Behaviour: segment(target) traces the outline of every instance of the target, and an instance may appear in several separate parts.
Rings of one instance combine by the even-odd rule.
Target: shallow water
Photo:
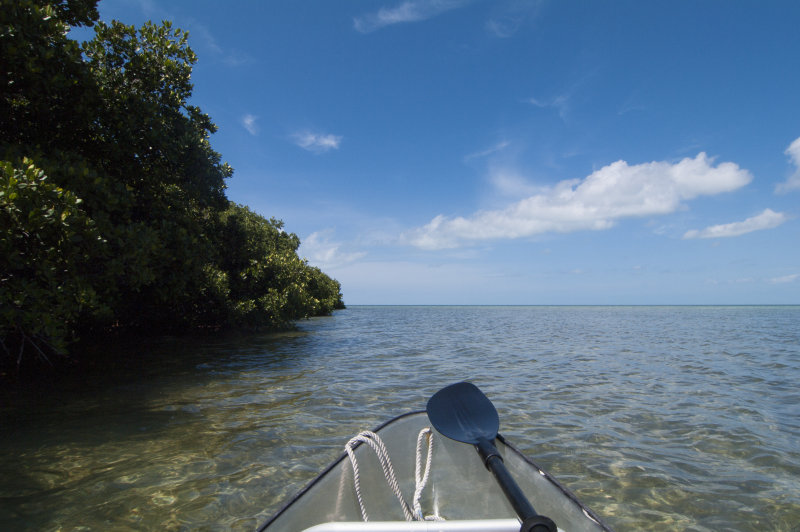
[[[353,307],[329,317],[300,322],[298,332],[279,335],[213,337],[193,340],[167,338],[145,344],[113,346],[121,363],[61,382],[23,405],[3,405],[0,416],[0,530],[253,529],[334,458],[351,435],[403,412],[423,408],[428,397],[445,384],[471,379],[491,398],[500,413],[502,432],[572,490],[617,530],[800,530],[800,307]]]

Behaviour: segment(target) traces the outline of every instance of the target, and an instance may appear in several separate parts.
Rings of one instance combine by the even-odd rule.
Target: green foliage
[[[224,179],[232,175],[232,170],[210,146],[209,137],[216,129],[209,117],[187,102],[192,92],[191,71],[197,57],[186,44],[188,34],[178,29],[173,30],[169,21],[159,26],[147,22],[139,30],[114,21],[110,26],[102,23],[96,25],[96,37],[84,47],[83,51],[100,95],[103,107],[94,131],[92,147],[88,154],[93,159],[103,161],[104,171],[129,186],[134,206],[152,211],[150,203],[162,200],[155,208],[169,208],[174,201],[182,205],[191,202],[196,207],[225,208]]]
[[[43,346],[48,340],[56,348],[62,348],[81,314],[103,310],[90,276],[92,258],[100,252],[105,244],[91,220],[81,208],[81,200],[73,194],[49,182],[43,171],[26,158],[19,169],[6,161],[0,162],[0,226],[4,229],[0,234],[0,320],[5,330],[14,333],[10,340],[22,353],[27,343],[44,357]],[[4,342],[4,349],[11,349]]]
[[[0,134],[3,140],[29,146],[67,146],[76,139],[86,139],[84,133],[89,125],[87,120],[95,103],[92,90],[85,90],[92,84],[89,72],[82,60],[79,44],[66,37],[70,25],[89,25],[97,19],[96,0],[63,0],[57,3],[40,0],[0,0],[0,102]]]
[[[284,231],[282,221],[266,219],[225,199],[225,181],[233,171],[211,147],[210,136],[216,129],[210,118],[188,102],[192,93],[191,72],[197,57],[187,45],[187,34],[166,22],[160,25],[146,23],[139,29],[116,22],[96,24],[96,38],[81,46],[66,37],[70,25],[90,25],[97,19],[96,0],[0,0],[0,152],[3,186],[0,338],[7,345],[64,346],[77,332],[112,327],[162,328],[251,326],[282,327],[299,318],[328,313],[342,305],[339,284],[297,257],[298,236]]]
[[[229,297],[233,303],[233,322],[255,326],[284,326],[295,319],[317,315],[330,314],[337,302],[341,303],[340,284],[299,258],[296,252],[300,242],[297,235],[283,231],[283,223],[273,218],[268,220],[253,212],[246,207],[231,203],[221,217],[221,229],[222,241],[220,265],[228,281]]]

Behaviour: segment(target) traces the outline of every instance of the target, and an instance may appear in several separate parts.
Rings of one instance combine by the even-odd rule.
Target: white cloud
[[[483,240],[520,238],[550,232],[570,232],[582,230],[601,230],[611,228],[618,219],[669,214],[678,209],[682,202],[703,195],[711,195],[737,190],[751,181],[751,174],[734,163],[726,162],[713,166],[713,160],[703,152],[692,158],[687,158],[673,164],[668,162],[652,162],[632,166],[621,160],[601,168],[585,178],[563,181],[500,210],[481,211],[468,218],[463,217],[449,218],[439,214],[428,224],[403,235],[404,241],[421,248],[438,249],[459,247],[465,243]]]
[[[784,223],[788,218],[785,214],[773,211],[770,209],[766,209],[761,213],[740,222],[736,222],[711,226],[701,230],[691,230],[686,232],[683,237],[684,239],[703,238],[719,238],[740,236],[755,231],[774,228]]]
[[[499,194],[506,196],[519,198],[529,196],[534,194],[541,189],[533,185],[521,175],[513,169],[505,168],[493,168],[490,172],[490,181]]]
[[[436,16],[442,13],[459,7],[466,3],[465,0],[407,0],[392,8],[382,8],[377,12],[354,19],[354,26],[357,31],[364,33],[368,33],[393,24],[423,21]]]
[[[770,279],[770,282],[774,284],[781,284],[790,283],[800,279],[800,273],[795,273],[797,274],[792,274],[780,277]]]
[[[783,183],[778,184],[776,187],[776,193],[785,193],[794,190],[800,189],[800,138],[796,138],[786,150],[785,154],[789,156],[796,168],[795,172]]]
[[[364,257],[367,254],[363,252],[344,252],[341,250],[342,244],[331,240],[333,234],[332,230],[319,231],[311,234],[302,241],[299,251],[301,256],[307,257],[310,263],[326,268],[336,267],[354,262]]]
[[[293,135],[296,144],[302,148],[315,153],[323,153],[334,149],[338,149],[342,140],[342,136],[327,134],[321,134],[309,132],[304,132]]]
[[[252,135],[256,135],[258,132],[258,128],[256,124],[257,117],[251,114],[247,114],[242,117],[241,122],[244,128]]]

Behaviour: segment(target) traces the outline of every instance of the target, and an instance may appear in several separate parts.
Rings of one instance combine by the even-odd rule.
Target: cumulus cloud
[[[738,189],[751,181],[751,174],[734,163],[724,162],[714,166],[714,161],[703,152],[692,158],[686,158],[676,163],[655,162],[633,165],[621,160],[601,168],[583,179],[566,180],[538,192],[503,209],[478,212],[470,217],[451,218],[439,215],[428,224],[405,234],[402,238],[410,244],[425,249],[455,248],[470,242],[493,239],[508,239],[526,237],[549,232],[570,232],[582,230],[601,230],[611,228],[619,219],[669,214],[678,209],[682,202],[703,195],[713,195]]]
[[[778,184],[776,187],[776,192],[781,193],[785,193],[794,190],[800,189],[800,138],[796,138],[786,150],[785,153],[789,157],[796,168],[795,172],[783,183]]]
[[[334,149],[338,149],[342,140],[342,136],[327,134],[321,134],[310,132],[302,132],[293,135],[295,143],[300,147],[306,150],[316,153],[323,153]]]
[[[687,231],[684,235],[683,239],[704,238],[719,238],[740,236],[755,231],[774,228],[784,223],[789,218],[783,213],[776,212],[766,208],[762,213],[747,219],[743,221],[711,226],[701,230],[693,230]]]
[[[258,128],[256,124],[257,117],[251,114],[247,114],[242,117],[241,122],[244,128],[252,135],[256,135],[258,132]]]
[[[407,0],[392,8],[382,8],[377,12],[360,17],[354,18],[354,27],[358,32],[368,33],[393,24],[423,21],[436,16],[442,13],[459,7],[465,4],[465,0]]]
[[[311,263],[330,268],[339,266],[357,261],[367,254],[363,252],[346,252],[342,251],[342,244],[332,240],[333,234],[331,229],[312,233],[302,241],[299,251],[301,255],[307,257]]]

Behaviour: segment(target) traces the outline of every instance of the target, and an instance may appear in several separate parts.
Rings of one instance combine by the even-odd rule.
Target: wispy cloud
[[[445,12],[465,5],[468,0],[407,0],[392,8],[382,8],[377,12],[354,18],[354,28],[358,31],[364,33],[372,32],[387,26],[402,23],[416,22],[426,20]]]
[[[236,67],[251,62],[252,58],[245,53],[236,50],[223,48],[210,30],[206,26],[194,19],[190,19],[190,38],[193,43],[197,43],[210,52],[212,56],[226,65]]]
[[[502,167],[495,167],[490,169],[489,176],[489,180],[497,192],[504,196],[514,197],[518,198],[530,196],[541,190],[541,187],[538,187],[529,182],[524,176],[512,168]]]
[[[792,274],[784,276],[772,278],[770,282],[774,284],[782,284],[794,282],[800,279],[800,273],[795,273],[797,274]]]
[[[526,2],[502,3],[495,3],[495,13],[486,21],[486,30],[492,35],[499,38],[509,38],[514,36],[522,26],[537,16],[542,6],[545,2],[543,0],[525,1]]]
[[[792,162],[796,168],[794,173],[784,182],[777,185],[776,190],[777,193],[785,193],[794,190],[800,189],[800,138],[796,138],[786,150],[785,154],[789,156]]]
[[[701,230],[690,230],[685,233],[683,239],[706,238],[720,238],[741,236],[748,233],[761,230],[776,228],[789,219],[784,213],[776,212],[766,208],[762,213],[747,219],[743,221],[711,226]]]
[[[586,68],[582,75],[565,88],[560,91],[557,95],[550,98],[543,98],[535,96],[522,100],[539,108],[551,109],[555,109],[562,120],[566,121],[572,108],[573,104],[576,99],[580,101],[580,97],[576,98],[576,95],[580,96],[584,89],[599,72],[599,68],[595,66]]]
[[[165,12],[151,0],[139,0],[134,3],[138,5],[143,14],[154,19],[161,19],[170,20],[174,18],[170,15],[164,15]]]
[[[323,231],[312,233],[302,241],[299,251],[301,255],[307,257],[309,261],[313,264],[328,268],[337,267],[354,262],[366,256],[366,252],[348,252],[342,251],[342,244],[332,240],[333,234],[333,230],[328,229]]]
[[[642,103],[641,98],[639,91],[635,91],[624,101],[616,113],[621,116],[630,113],[635,112],[646,111],[646,106]]]
[[[463,158],[466,161],[478,158],[483,158],[498,152],[502,151],[506,148],[512,144],[508,141],[502,141],[488,148],[467,155]]]
[[[509,18],[495,19],[491,19],[487,21],[486,26],[488,32],[500,38],[507,38],[513,36],[517,31],[521,23],[519,19],[508,17]]]
[[[304,149],[318,154],[327,152],[331,150],[338,149],[342,140],[342,136],[327,134],[323,134],[311,132],[301,132],[293,135],[295,144]]]
[[[257,117],[251,114],[247,114],[242,117],[241,122],[244,128],[252,135],[256,135],[258,132],[258,127],[256,124]]]
[[[703,152],[692,158],[687,158],[675,163],[659,161],[635,165],[620,160],[597,170],[585,178],[563,181],[500,210],[481,211],[469,217],[448,218],[440,214],[428,224],[405,234],[404,241],[419,248],[432,249],[455,248],[471,242],[494,239],[513,239],[551,232],[570,232],[582,230],[601,230],[611,228],[619,219],[669,214],[678,209],[683,201],[690,200],[702,195],[713,195],[738,189],[753,180],[751,174],[734,163],[724,162],[714,166],[714,161]]]
[[[548,100],[537,99],[532,97],[526,100],[529,103],[540,108],[552,108],[556,110],[561,118],[565,119],[569,111],[569,103],[571,94],[565,93]]]

